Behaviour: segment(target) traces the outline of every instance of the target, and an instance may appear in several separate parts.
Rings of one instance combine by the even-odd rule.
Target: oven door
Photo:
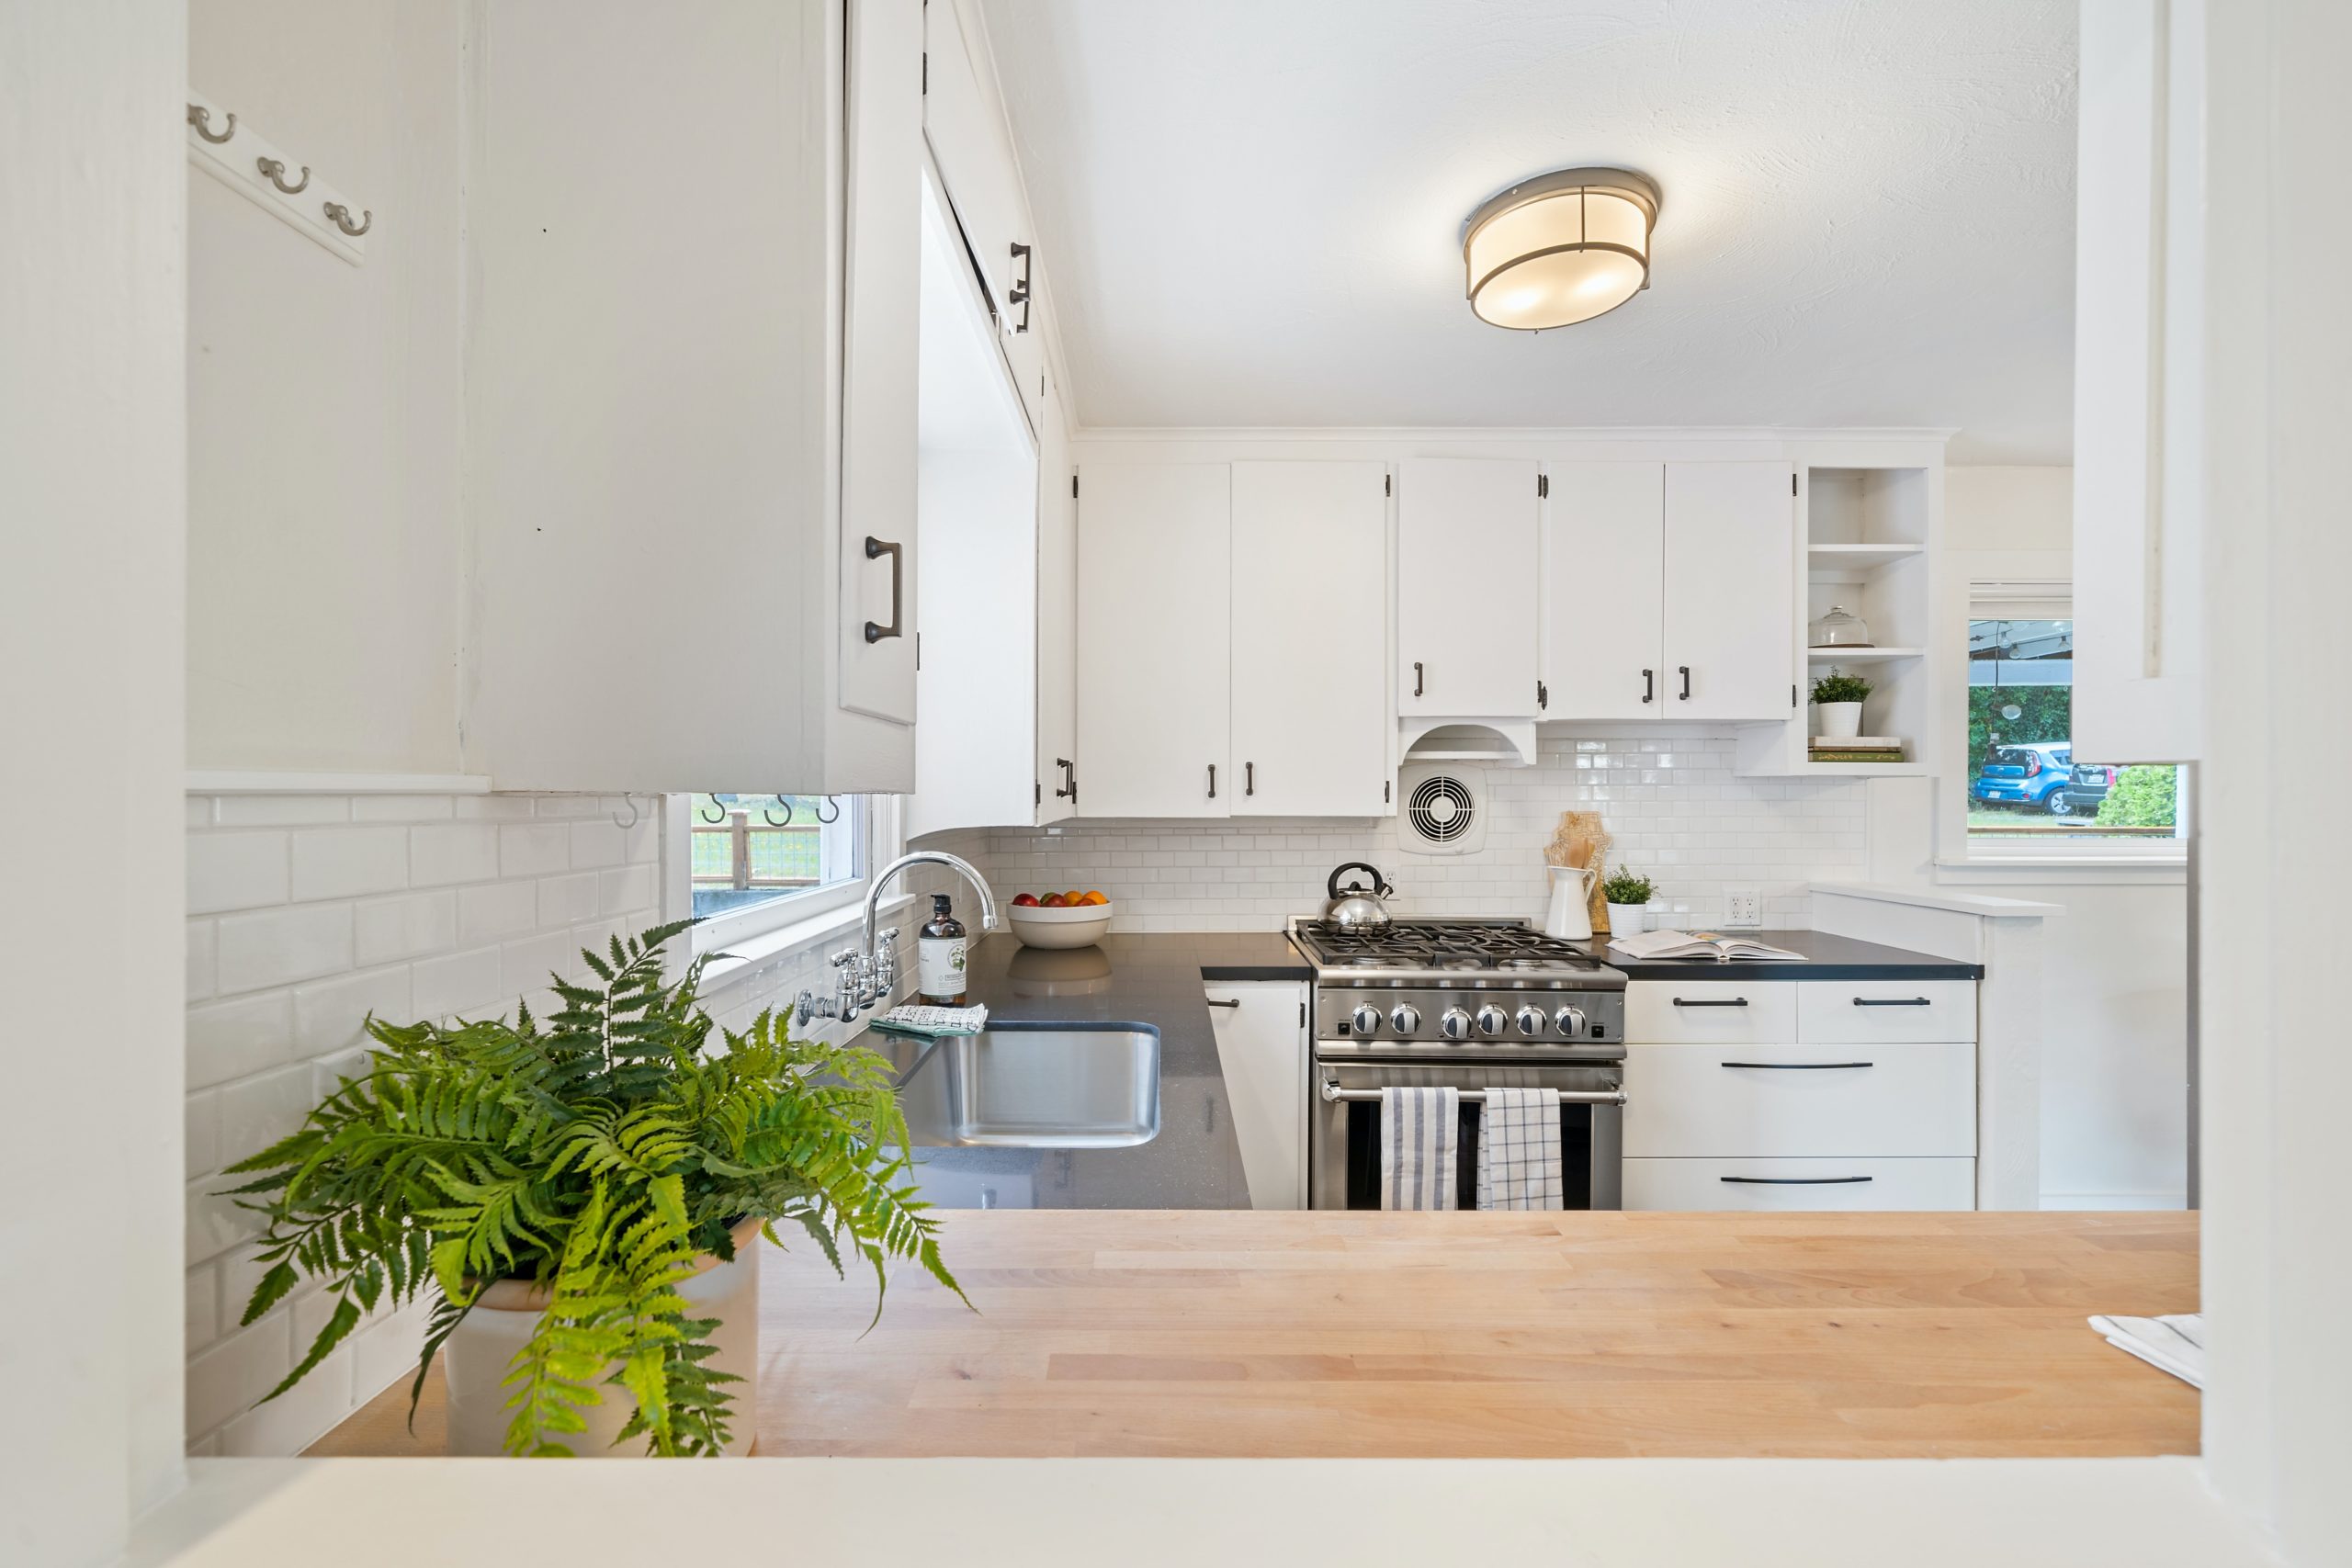
[[[1562,1091],[1561,1118],[1565,1209],[1616,1210],[1622,1207],[1623,1063],[1547,1064],[1375,1060],[1317,1055],[1309,1092],[1309,1207],[1316,1210],[1379,1209],[1380,1089],[1393,1086],[1452,1087],[1468,1092],[1490,1086],[1554,1088]],[[1481,1120],[1478,1101],[1464,1095],[1457,1146],[1457,1207],[1474,1208]]]

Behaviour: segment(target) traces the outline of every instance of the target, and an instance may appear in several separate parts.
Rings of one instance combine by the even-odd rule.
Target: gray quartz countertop
[[[1606,938],[1576,943],[1635,981],[1738,976],[1757,980],[1887,980],[1982,979],[1984,972],[1981,965],[1809,930],[1744,930],[1718,931],[1718,935],[1747,938],[1805,955],[1805,962],[1740,960],[1726,964],[1712,959],[1638,960],[1607,946]]]
[[[1160,1032],[1160,1129],[1149,1142],[1125,1148],[922,1147],[915,1151],[918,1184],[926,1201],[943,1208],[1250,1208],[1250,1201],[1203,981],[1309,980],[1313,972],[1281,933],[1112,934],[1096,946],[1062,952],[1025,949],[1007,934],[975,942],[967,959],[970,1000],[989,1007],[991,1021],[1058,1021],[1146,1023]],[[870,1031],[862,1040],[906,1072],[923,1055],[924,1043]]]

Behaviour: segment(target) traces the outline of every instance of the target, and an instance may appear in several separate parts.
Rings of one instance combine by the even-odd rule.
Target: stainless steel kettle
[[[1395,893],[1394,887],[1386,885],[1376,868],[1365,863],[1348,863],[1334,869],[1326,886],[1329,898],[1324,919],[1342,927],[1375,927],[1390,924],[1391,917],[1382,900]],[[1358,870],[1370,875],[1370,886],[1341,888],[1340,880],[1345,874]]]

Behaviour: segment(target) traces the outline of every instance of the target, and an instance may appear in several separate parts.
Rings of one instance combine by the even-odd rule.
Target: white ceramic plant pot
[[[543,1314],[546,1296],[522,1280],[492,1282],[443,1346],[438,1357],[447,1388],[447,1453],[453,1457],[493,1457],[503,1454],[512,1414],[503,1380]],[[691,1305],[691,1315],[719,1319],[711,1339],[717,1353],[704,1364],[743,1380],[725,1385],[732,1399],[730,1458],[749,1454],[754,1436],[759,1366],[757,1351],[760,1253],[764,1247],[758,1221],[747,1221],[734,1231],[736,1259],[722,1264],[711,1254],[699,1258],[697,1272],[677,1287]],[[602,1385],[600,1403],[582,1410],[587,1431],[555,1438],[578,1456],[639,1458],[644,1453],[640,1438],[615,1450],[612,1440],[635,1410],[635,1400],[619,1386]]]
[[[1609,902],[1607,906],[1609,926],[1612,937],[1638,934],[1645,929],[1646,904],[1623,904]]]
[[[1824,738],[1850,739],[1860,736],[1864,704],[1859,702],[1816,704],[1819,711],[1821,726],[1820,733]]]

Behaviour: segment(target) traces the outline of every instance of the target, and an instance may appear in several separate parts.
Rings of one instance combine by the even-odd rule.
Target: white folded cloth
[[[1456,1159],[1459,1095],[1454,1088],[1392,1087],[1383,1089],[1381,1107],[1381,1207],[1385,1210],[1449,1210],[1456,1208]]]
[[[2153,1317],[2092,1315],[2088,1325],[2107,1337],[2108,1342],[2201,1390],[2205,1380],[2205,1356],[2201,1314],[2187,1314]]]
[[[1476,1178],[1476,1207],[1482,1210],[1561,1210],[1564,1204],[1559,1095],[1554,1088],[1486,1088]]]

